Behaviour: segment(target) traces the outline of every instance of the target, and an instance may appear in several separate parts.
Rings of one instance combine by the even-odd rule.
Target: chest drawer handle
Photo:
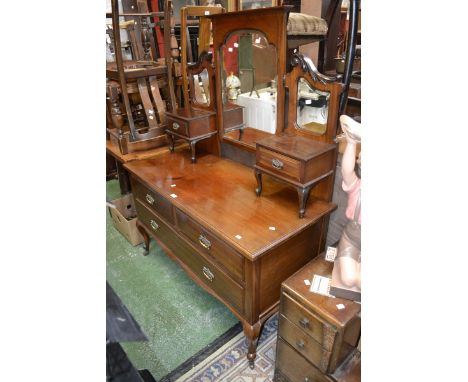
[[[156,231],[161,227],[153,220],[150,220],[150,224],[153,230]]]
[[[198,237],[200,245],[207,249],[208,250],[210,250],[211,246],[211,242],[202,234],[200,234],[199,239]]]
[[[211,282],[212,282],[215,277],[214,275],[208,267],[204,266],[203,269],[203,273],[206,278]]]
[[[310,382],[310,381],[308,377],[305,377],[303,382]]]
[[[177,130],[180,126],[178,123],[174,122],[173,121],[172,128],[175,130]]]
[[[272,166],[277,169],[283,169],[284,163],[277,159],[273,159],[272,162]]]
[[[300,325],[304,328],[306,328],[304,329],[310,328],[310,321],[308,319],[304,318],[300,319],[302,320],[299,320]]]
[[[150,194],[146,194],[146,199],[149,204],[152,205],[154,204],[155,200]]]
[[[304,349],[305,344],[303,340],[300,340],[296,342],[297,347],[301,349]]]

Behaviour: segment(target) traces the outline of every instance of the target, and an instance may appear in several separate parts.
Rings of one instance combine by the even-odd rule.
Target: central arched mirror
[[[242,121],[233,125],[229,118],[225,118],[223,127],[226,139],[243,142],[254,147],[257,139],[269,134],[275,134],[277,125],[276,120],[277,106],[277,68],[278,56],[276,47],[269,43],[265,35],[259,31],[244,29],[230,33],[225,42],[220,48],[221,80],[221,94],[223,106],[223,110],[241,109]]]
[[[328,108],[330,97],[330,91],[322,91],[315,88],[305,79],[302,76],[298,81],[297,89],[296,118],[297,128],[319,135],[325,134],[327,130],[328,112]]]

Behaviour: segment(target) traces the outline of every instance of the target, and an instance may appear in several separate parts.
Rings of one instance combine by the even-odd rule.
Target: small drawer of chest
[[[301,177],[301,162],[298,160],[265,148],[263,147],[258,147],[257,150],[256,164],[264,169],[271,171],[278,174],[278,175],[298,181],[300,181]]]
[[[324,333],[330,335],[330,327],[317,317],[305,309],[285,293],[282,293],[281,298],[280,313],[299,328],[306,334],[313,338],[315,341],[326,349],[332,352],[333,343],[324,338]]]
[[[231,274],[236,281],[241,282],[244,280],[244,257],[220,239],[214,234],[208,230],[178,209],[176,209],[176,214],[177,224],[180,230],[192,243],[196,248],[212,258],[222,266],[225,270]]]
[[[181,119],[176,118],[167,116],[167,127],[169,130],[181,135],[188,137],[190,136],[189,133],[189,124],[188,122]]]
[[[282,338],[278,338],[275,365],[275,373],[273,381],[282,382],[288,381],[289,382],[332,382],[333,380],[324,374],[318,369],[312,365],[285,342]]]
[[[332,352],[322,347],[322,345],[307,334],[300,328],[293,324],[286,318],[280,314],[278,335],[287,342],[298,352],[312,364],[325,373],[328,371],[328,365],[329,367]],[[330,333],[334,336],[336,333]]]
[[[156,192],[152,191],[139,182],[133,182],[132,187],[134,195],[136,200],[158,214],[161,217],[171,224],[174,224],[174,218],[172,210],[172,204],[167,200]]]

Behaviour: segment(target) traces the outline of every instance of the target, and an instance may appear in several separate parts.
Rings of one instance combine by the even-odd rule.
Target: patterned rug
[[[218,381],[241,382],[271,382],[273,379],[276,349],[276,345],[278,321],[278,314],[275,314],[266,322],[261,335],[257,349],[257,356],[254,370],[250,369],[247,358],[247,345],[245,337],[242,332],[228,342],[214,353],[175,381],[178,382],[207,382]]]

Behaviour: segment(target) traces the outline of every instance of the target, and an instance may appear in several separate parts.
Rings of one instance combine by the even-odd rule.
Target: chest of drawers
[[[281,293],[277,353],[275,372],[277,381],[334,381],[333,375],[344,361],[355,352],[360,336],[360,304],[347,300],[327,297],[310,292],[303,280],[312,280],[314,273],[329,278],[334,264],[324,260],[322,254],[282,283]]]
[[[148,251],[150,238],[155,239],[169,256],[179,263],[189,276],[228,307],[241,320],[248,342],[248,358],[252,365],[256,355],[257,340],[264,322],[279,309],[280,283],[321,252],[324,246],[327,217],[337,206],[320,200],[312,200],[308,208],[308,217],[299,220],[292,207],[295,203],[294,192],[285,186],[284,192],[273,193],[259,200],[252,191],[255,181],[249,168],[234,162],[211,155],[201,155],[196,165],[191,165],[187,151],[164,154],[155,159],[133,162],[125,166],[129,170],[138,216],[138,227],[145,239],[145,244]]]
[[[298,193],[299,199],[299,216],[301,219],[304,215],[309,192],[318,182],[325,178],[333,175],[336,163],[336,145],[313,140],[300,136],[274,136],[266,138],[257,142],[256,147],[256,158],[255,173],[257,180],[257,185],[256,192],[259,197],[262,191],[262,175],[263,173],[276,178],[295,187]]]
[[[169,140],[171,153],[174,151],[174,143],[176,138],[184,140],[190,145],[192,162],[196,163],[196,153],[195,146],[197,142],[207,139],[217,134],[217,131],[215,125],[215,119],[216,113],[212,111],[192,109],[178,109],[174,112],[166,112],[167,124],[166,132]]]

